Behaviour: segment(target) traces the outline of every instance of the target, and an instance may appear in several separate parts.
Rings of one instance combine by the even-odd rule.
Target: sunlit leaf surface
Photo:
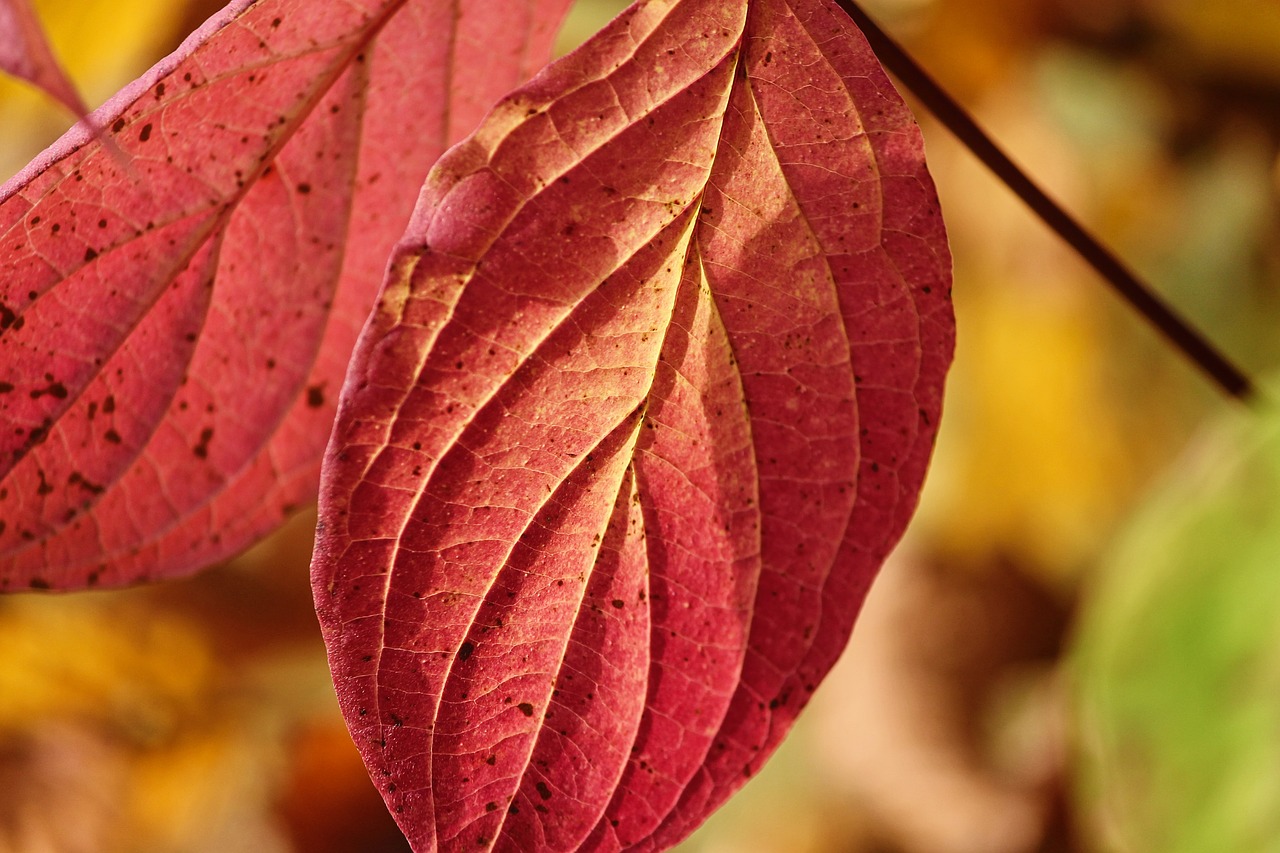
[[[953,338],[948,250],[917,127],[848,17],[824,0],[653,0],[636,4],[581,48],[508,98],[435,168],[358,349],[327,456],[313,582],[341,704],[373,778],[417,850],[659,849],[682,838],[762,764],[842,649],[870,580],[912,513],[932,445]]]

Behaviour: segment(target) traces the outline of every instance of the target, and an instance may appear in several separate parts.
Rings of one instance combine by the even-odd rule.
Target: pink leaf
[[[88,110],[77,90],[55,58],[29,0],[0,0],[0,71],[28,81],[59,101],[78,117],[86,116]]]
[[[912,514],[932,446],[953,339],[949,253],[918,130],[857,29],[828,0],[645,0],[507,99],[434,169],[353,361],[326,461],[313,583],[341,705],[371,774],[416,850],[663,849],[685,836],[763,763],[842,649],[871,579]]]
[[[193,571],[246,546],[315,494],[319,463],[351,349],[382,277],[388,253],[407,223],[422,180],[439,153],[478,121],[488,103],[534,71],[569,0],[519,0],[496,7],[487,0],[362,0],[342,3],[237,0],[95,115],[108,140],[91,140],[83,128],[72,131],[0,192],[0,587],[113,585]]]

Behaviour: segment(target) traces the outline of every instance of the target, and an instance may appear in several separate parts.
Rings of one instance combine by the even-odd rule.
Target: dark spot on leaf
[[[322,385],[310,386],[307,390],[307,405],[313,408],[318,408],[323,406],[325,401]]]
[[[305,182],[297,184],[297,191],[302,194],[309,194],[312,188],[310,184]]]
[[[517,707],[525,716],[529,717],[533,716],[534,708],[532,704],[527,702],[523,703],[519,703]]]
[[[548,800],[552,798],[552,793],[545,782],[539,781],[536,785],[536,789],[543,800]]]
[[[458,653],[458,659],[461,663],[467,661],[473,653],[474,649],[474,645],[470,642],[464,642],[460,647]]]
[[[615,599],[611,602],[613,607],[620,609],[625,608],[625,602],[620,599]]]
[[[139,136],[139,141],[145,143],[150,139],[153,126],[150,122],[141,129]]]
[[[204,428],[201,432],[199,440],[197,444],[193,449],[193,453],[199,458],[204,459],[208,457],[209,448],[209,444],[214,434],[213,428]]]
[[[101,494],[106,488],[101,485],[97,484],[87,479],[79,471],[73,471],[68,478],[68,485],[78,485],[83,489],[94,495]]]
[[[118,133],[124,128],[126,123],[124,118],[122,117],[116,119],[112,126],[113,133]]]
[[[68,396],[68,392],[65,386],[59,382],[51,382],[51,384],[42,389],[33,389],[30,393],[31,399],[37,399],[46,394],[57,399],[66,399]],[[46,379],[51,378],[46,374]]]
[[[32,578],[29,583],[30,588],[34,589],[45,590],[51,589],[51,586],[49,582],[40,578]]]

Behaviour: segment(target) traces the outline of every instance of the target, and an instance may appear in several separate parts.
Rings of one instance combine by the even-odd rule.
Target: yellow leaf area
[[[0,610],[0,648],[6,650],[0,667],[0,773],[24,780],[0,806],[0,850],[75,849],[91,842],[108,845],[102,849],[123,849],[114,832],[126,826],[143,837],[165,834],[153,815],[147,814],[145,777],[148,757],[169,759],[179,752],[184,719],[198,713],[210,693],[214,672],[209,649],[192,627],[173,617],[105,606],[102,595],[52,598],[16,597],[5,599]],[[41,792],[59,790],[57,813],[47,810]]]
[[[1030,567],[1054,580],[1068,582],[1083,560],[1096,551],[1131,493],[1135,472],[1121,440],[1122,421],[1102,385],[1107,350],[1088,301],[1063,292],[1050,299],[1038,298],[1017,282],[977,289],[957,305],[965,354],[950,377],[947,428],[940,437],[939,460],[934,469],[928,527],[940,550],[969,565],[1003,556]]]
[[[90,107],[96,107],[155,60],[174,41],[174,31],[185,11],[186,4],[169,0],[135,0],[125,3],[102,0],[35,0],[33,5],[43,24],[54,52]],[[0,76],[0,180],[8,178],[65,130],[75,119],[64,108],[27,83]]]
[[[1219,0],[1210,4],[1199,0],[1168,0],[1153,6],[1157,22],[1164,27],[1196,64],[1238,75],[1258,77],[1274,83],[1280,80],[1280,53],[1276,50],[1280,41],[1280,7],[1272,0]]]
[[[147,850],[192,853],[401,850],[404,844],[363,769],[336,707],[306,581],[313,516],[300,518],[279,535],[228,565],[191,580],[113,592],[0,597],[0,832],[0,853],[142,853]],[[390,846],[362,847],[365,840],[388,839]]]
[[[0,670],[0,731],[14,731],[56,710],[59,715],[80,718],[89,717],[124,728],[145,739],[150,731],[167,727],[172,717],[190,709],[198,696],[207,689],[212,670],[207,649],[185,624],[169,618],[121,619],[97,606],[96,598],[80,596],[45,600],[29,597],[6,598],[0,614],[0,647],[5,648],[4,668]]]

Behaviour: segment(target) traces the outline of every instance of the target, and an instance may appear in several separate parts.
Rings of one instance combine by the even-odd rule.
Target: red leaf
[[[912,514],[932,446],[953,339],[949,253],[918,130],[860,34],[828,0],[647,0],[500,104],[476,133],[437,164],[356,353],[326,461],[313,583],[341,705],[371,774],[416,850],[665,848],[687,834],[763,763],[842,649],[870,581]]]
[[[345,3],[237,0],[95,115],[109,140],[90,140],[83,129],[73,130],[0,193],[0,586],[66,587],[117,584],[193,571],[244,547],[313,495],[346,363],[396,238],[403,232],[423,178],[440,151],[478,121],[489,102],[534,71],[569,0],[519,0],[496,9],[488,0],[363,0]]]
[[[86,116],[88,110],[75,87],[54,57],[37,17],[28,0],[0,0],[0,71],[23,79],[42,89],[50,96],[60,102],[78,117]]]

